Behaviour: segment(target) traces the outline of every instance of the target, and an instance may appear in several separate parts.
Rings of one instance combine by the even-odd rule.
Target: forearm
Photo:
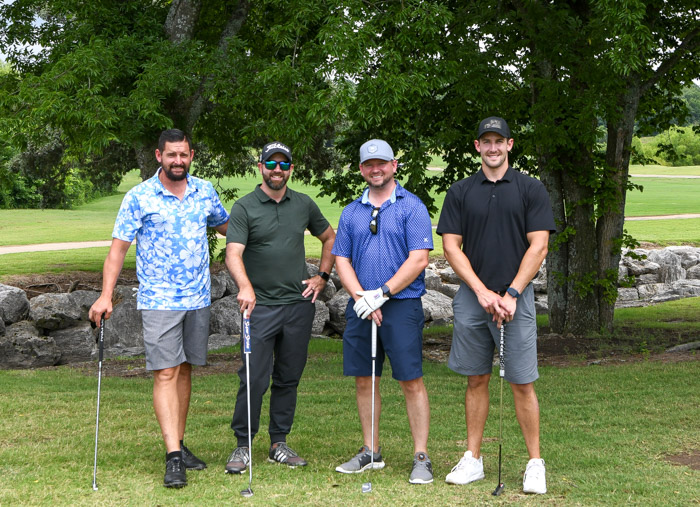
[[[537,231],[528,234],[528,239],[530,244],[521,261],[517,274],[511,283],[511,287],[515,288],[518,292],[522,292],[536,275],[548,253],[548,247],[549,231]]]
[[[319,237],[322,243],[322,250],[319,271],[330,273],[335,262],[335,257],[332,253],[332,250],[335,239],[335,233],[330,225],[327,230]]]
[[[355,300],[361,298],[355,293],[364,290],[360,283],[349,259],[344,257],[336,257],[336,270],[343,286],[350,296]]]
[[[107,256],[104,263],[103,268],[102,292],[101,296],[111,300],[117,281],[123,267],[124,260],[130,243],[121,240],[113,239]]]
[[[226,252],[225,263],[230,275],[234,280],[239,290],[244,290],[248,289],[253,290],[252,284],[249,279],[241,255],[230,248],[231,244],[228,244]]]
[[[467,284],[475,293],[479,294],[488,290],[476,274],[472,267],[470,262],[465,253],[462,251],[460,246],[448,246],[444,244],[444,255],[448,262],[459,278]]]
[[[392,294],[397,294],[410,285],[423,271],[427,267],[429,259],[429,250],[415,250],[410,252],[408,257],[394,275],[386,283]]]

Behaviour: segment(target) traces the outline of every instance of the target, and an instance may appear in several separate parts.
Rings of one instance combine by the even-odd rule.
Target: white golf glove
[[[381,288],[367,291],[357,291],[356,294],[362,297],[356,301],[353,308],[360,319],[365,319],[374,311],[380,308],[389,298],[385,297]]]

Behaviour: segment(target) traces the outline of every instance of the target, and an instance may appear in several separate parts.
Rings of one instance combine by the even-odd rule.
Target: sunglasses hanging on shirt
[[[379,207],[374,207],[371,213],[371,220],[369,224],[369,228],[372,234],[376,235],[378,231],[378,217],[380,209]]]

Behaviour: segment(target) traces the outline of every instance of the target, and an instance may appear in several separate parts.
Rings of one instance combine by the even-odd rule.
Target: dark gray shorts
[[[206,365],[209,332],[210,306],[201,309],[185,311],[151,310],[142,310],[143,331],[147,370],[158,370],[175,367],[185,362],[195,365]]]
[[[480,305],[474,292],[462,282],[453,302],[454,318],[454,326],[452,344],[447,367],[458,373],[465,375],[481,375],[490,374],[493,368],[494,350],[500,346],[500,332],[492,318]],[[506,324],[504,343],[505,372],[504,379],[515,384],[525,384],[533,382],[539,377],[537,361],[537,329],[533,286],[529,284],[518,300],[514,320]]]

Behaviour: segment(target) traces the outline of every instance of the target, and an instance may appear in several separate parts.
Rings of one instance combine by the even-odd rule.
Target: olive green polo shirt
[[[320,236],[330,225],[316,204],[310,197],[287,188],[283,199],[278,203],[264,193],[259,184],[254,191],[237,200],[232,207],[228,227],[226,241],[245,245],[243,260],[248,277],[253,286],[256,297],[256,304],[265,305],[289,304],[310,299],[302,296],[304,288],[301,282],[309,277],[306,265],[304,242],[304,233],[307,228],[313,236]]]

